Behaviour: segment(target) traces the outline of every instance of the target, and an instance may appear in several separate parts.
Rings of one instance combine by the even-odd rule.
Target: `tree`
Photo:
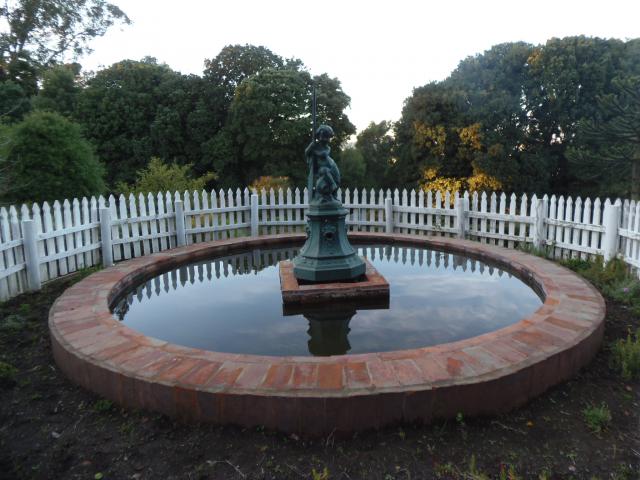
[[[237,185],[248,185],[255,179],[263,175],[289,177],[294,185],[303,185],[307,174],[307,167],[303,159],[303,153],[311,137],[311,77],[306,71],[286,69],[265,69],[245,79],[238,87],[231,106],[226,126],[212,143],[226,154],[216,156],[215,170],[219,172],[224,182]],[[332,143],[335,154],[339,154],[341,143],[356,130],[344,113],[350,99],[342,90],[339,81],[325,75],[314,78],[318,89],[318,122],[331,124],[336,134]]]
[[[13,123],[21,120],[31,109],[31,104],[24,91],[20,86],[12,81],[0,82],[0,123]]]
[[[585,121],[578,126],[578,135],[584,140],[581,146],[568,151],[569,160],[574,164],[577,176],[588,186],[593,188],[595,194],[610,193],[629,195],[634,199],[640,199],[640,75],[627,78],[619,78],[613,81],[615,92],[598,98],[599,111],[593,119]],[[601,189],[604,185],[609,191],[604,193]]]
[[[394,178],[408,186],[439,179],[483,179],[481,183],[493,185],[501,184],[503,189],[521,191],[553,191],[561,193],[584,192],[587,171],[575,162],[568,162],[568,152],[593,150],[594,145],[582,145],[589,140],[580,130],[580,126],[597,118],[600,107],[597,98],[614,93],[614,78],[640,74],[640,39],[625,42],[580,36],[549,40],[546,44],[534,47],[520,42],[497,45],[479,55],[464,59],[446,80],[429,84],[414,90],[413,95],[406,100],[401,119],[395,126],[397,159],[392,168]]]
[[[342,187],[349,187],[353,188],[370,187],[367,183],[367,166],[365,160],[361,151],[353,146],[345,149],[341,152],[338,164],[341,175],[341,183]]]
[[[459,132],[467,139],[466,152],[471,155],[471,163],[474,175],[490,175],[506,189],[514,191],[546,191],[549,186],[549,168],[538,144],[530,140],[528,100],[529,60],[534,51],[534,46],[521,42],[498,44],[481,54],[464,59],[444,83],[454,89],[464,92],[466,108],[466,131]]]
[[[100,71],[87,81],[79,96],[76,117],[83,125],[89,139],[95,144],[100,157],[106,164],[109,181],[115,183],[122,181],[129,183],[135,180],[136,172],[144,168],[151,157],[156,156],[173,163],[184,164],[193,164],[197,174],[203,174],[213,169],[208,144],[225,122],[225,116],[220,114],[219,104],[223,101],[222,89],[196,75],[183,75],[149,57],[140,61],[124,60]]]
[[[390,174],[390,170],[393,164],[393,153],[395,141],[392,135],[392,122],[383,121],[379,123],[372,122],[363,130],[357,135],[356,148],[360,153],[364,162],[366,174],[362,181],[361,186],[376,188],[388,188],[395,185]]]
[[[118,7],[103,0],[7,0],[0,8],[0,16],[9,28],[0,34],[0,62],[4,71],[8,72],[9,78],[20,83],[27,80],[18,76],[18,72],[24,72],[26,65],[38,70],[59,62],[68,54],[75,58],[90,51],[88,44],[93,38],[102,36],[113,24],[120,22],[129,24],[130,20]]]
[[[468,105],[464,91],[454,89],[444,84],[434,82],[414,90],[413,95],[406,100],[400,121],[395,124],[395,133],[398,156],[391,173],[398,185],[414,187],[422,177],[426,169],[435,169],[440,176],[453,177],[465,177],[472,174],[472,157],[461,142],[460,129],[468,126],[471,122],[467,111]],[[473,139],[468,135],[467,143],[474,144]]]
[[[246,44],[247,45],[227,45],[212,59],[205,59],[204,78],[224,90],[226,108],[231,103],[236,89],[243,80],[266,68],[279,68],[285,65],[284,59],[265,47]]]
[[[159,103],[154,120],[150,127],[150,135],[153,154],[175,162],[192,164],[196,174],[204,174],[212,169],[212,163],[208,161],[205,146],[223,126],[227,116],[221,112],[220,105],[224,101],[221,88],[195,75],[182,75],[175,72],[163,79],[158,88]]]
[[[528,60],[529,70],[526,88],[528,123],[528,135],[539,157],[544,158],[552,175],[550,187],[553,191],[563,193],[580,192],[580,185],[575,183],[575,174],[571,171],[566,152],[569,147],[579,148],[580,139],[577,135],[577,129],[579,124],[592,118],[597,114],[598,106],[597,97],[612,93],[612,81],[622,70],[625,57],[625,42],[618,40],[577,36],[550,39],[545,45],[537,47]]]
[[[5,169],[0,190],[4,192],[4,200],[8,202],[44,201],[100,194],[104,191],[103,168],[95,156],[91,144],[82,137],[80,127],[58,114],[50,112],[33,112],[21,122],[10,128],[7,135],[7,143],[4,147],[0,169]]]
[[[151,157],[159,155],[154,149],[151,133],[152,127],[157,118],[158,111],[165,100],[160,86],[176,75],[167,65],[159,65],[153,58],[147,58],[142,61],[124,60],[98,72],[94,77],[88,80],[78,99],[76,118],[83,126],[86,135],[96,147],[97,153],[106,166],[108,181],[115,184],[120,181],[131,182],[135,180],[136,172],[144,168]]]
[[[56,112],[71,119],[75,113],[80,89],[77,79],[80,73],[80,65],[76,63],[77,64],[57,65],[47,70],[44,74],[41,88],[38,94],[33,100],[33,107],[38,110],[46,110]]]

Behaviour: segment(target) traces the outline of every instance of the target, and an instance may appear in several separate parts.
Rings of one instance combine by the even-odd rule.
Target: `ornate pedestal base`
[[[308,237],[298,256],[293,260],[295,277],[300,280],[311,282],[328,282],[352,280],[364,275],[366,266],[362,258],[356,255],[356,251],[350,244],[347,237],[345,218],[348,211],[339,204],[322,208],[312,204],[307,214],[308,222]]]
[[[359,281],[330,282],[322,283],[300,283],[294,275],[292,261],[282,260],[279,264],[279,271],[281,291],[283,302],[283,313],[288,316],[306,312],[310,308],[322,308],[326,305],[340,306],[343,310],[347,307],[357,309],[365,308],[372,309],[388,309],[390,292],[388,282],[373,266],[369,261],[365,262],[366,270],[363,278]]]

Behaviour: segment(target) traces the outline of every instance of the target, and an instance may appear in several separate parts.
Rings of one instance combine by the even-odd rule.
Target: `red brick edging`
[[[155,274],[179,265],[238,250],[302,241],[301,234],[227,240],[188,246],[127,261],[89,276],[62,293],[50,310],[49,321],[54,357],[60,369],[74,382],[123,406],[150,409],[186,420],[258,426],[309,435],[348,432],[397,423],[455,416],[459,412],[467,416],[501,413],[520,405],[554,385],[572,376],[594,356],[602,341],[606,303],[594,287],[574,273],[554,263],[517,251],[474,242],[436,237],[363,233],[349,235],[354,242],[380,241],[431,247],[496,263],[530,284],[544,299],[544,303],[534,314],[506,328],[454,343],[409,350],[328,357],[283,357],[228,354],[183,347],[138,334],[113,318],[108,306],[121,291]]]

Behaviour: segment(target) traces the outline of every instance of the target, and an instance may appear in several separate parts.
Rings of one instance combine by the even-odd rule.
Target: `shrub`
[[[477,173],[469,177],[450,177],[438,176],[438,170],[434,168],[428,168],[423,171],[423,178],[420,182],[420,187],[426,191],[440,191],[444,199],[446,191],[450,191],[452,194],[457,191],[461,193],[466,190],[473,192],[493,192],[502,190],[502,185],[499,180],[483,173]]]
[[[211,172],[207,173],[201,177],[193,178],[191,176],[192,165],[165,164],[161,159],[154,157],[150,161],[147,167],[137,172],[137,180],[132,186],[120,181],[116,187],[116,191],[127,195],[133,193],[137,194],[141,193],[158,192],[170,192],[199,191],[205,188],[205,186],[216,178],[215,174]]]
[[[604,292],[609,296],[615,300],[625,304],[630,305],[637,303],[640,303],[640,281],[633,278],[627,278],[620,280],[618,280],[604,287]]]
[[[611,259],[605,266],[602,257],[596,257],[595,260],[570,259],[561,261],[563,265],[575,271],[583,276],[599,287],[603,289],[607,286],[610,286],[619,282],[627,281],[631,278],[629,274],[627,265],[620,259],[617,258]]]
[[[629,331],[626,339],[620,339],[612,345],[611,367],[618,369],[624,380],[630,380],[634,378],[640,378],[640,328],[635,332],[635,339]]]
[[[276,191],[281,188],[284,190],[290,186],[290,179],[285,176],[261,176],[252,182],[251,186],[250,186],[252,190],[259,192],[263,189],[269,191],[272,187]]]
[[[21,315],[15,314],[10,314],[5,317],[0,323],[0,332],[12,334],[20,331],[26,327],[26,323],[24,319]]]
[[[23,121],[8,129],[6,133],[7,139],[2,156],[0,168],[3,172],[0,187],[0,193],[5,201],[12,202],[42,201],[94,195],[104,192],[103,168],[95,156],[89,142],[82,137],[79,126],[56,113],[39,111],[30,114]]]
[[[607,427],[612,420],[611,413],[607,405],[604,402],[598,407],[591,405],[583,410],[584,419],[590,429],[595,433],[599,433]]]
[[[104,413],[110,411],[113,407],[113,402],[107,399],[100,399],[95,402],[93,407],[96,412],[100,413]]]

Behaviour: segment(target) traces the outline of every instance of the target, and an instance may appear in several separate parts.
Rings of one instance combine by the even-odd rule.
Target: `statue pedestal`
[[[299,282],[293,272],[293,262],[287,260],[279,261],[279,271],[281,292],[283,301],[283,311],[286,316],[305,312],[310,308],[321,309],[332,308],[339,306],[343,309],[385,309],[389,308],[390,291],[388,282],[373,266],[369,261],[365,262],[366,271],[363,277],[357,281],[351,280],[337,282],[315,283]]]
[[[356,255],[356,251],[350,244],[347,237],[347,229],[345,223],[345,218],[348,212],[338,201],[327,205],[311,204],[307,214],[307,231],[308,237],[306,242],[293,262],[293,273],[297,279],[309,282],[333,282],[357,279],[365,274],[366,266],[362,258]]]

